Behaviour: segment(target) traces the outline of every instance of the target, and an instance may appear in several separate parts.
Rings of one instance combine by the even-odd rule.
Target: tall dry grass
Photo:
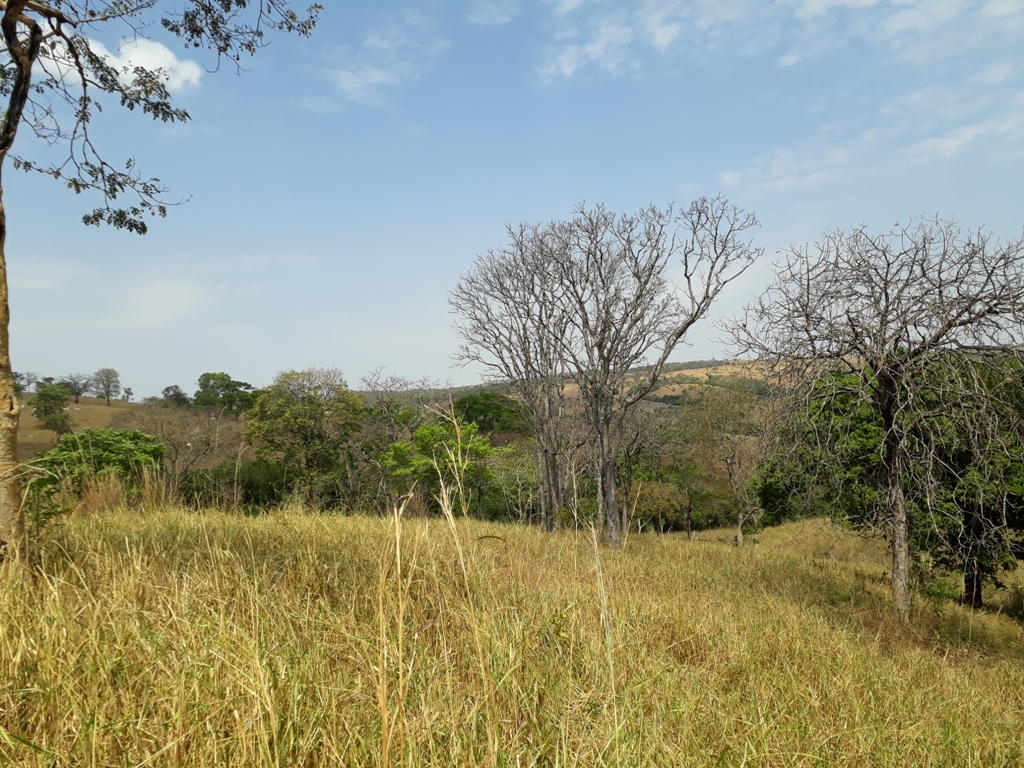
[[[952,604],[920,602],[910,632],[889,618],[884,551],[810,522],[767,532],[757,548],[633,533],[622,553],[595,548],[592,536],[448,519],[332,517],[287,510],[260,518],[165,509],[78,516],[50,529],[41,553],[42,574],[36,582],[8,580],[0,591],[0,762],[17,766],[396,766],[447,765],[552,766],[795,766],[1016,765],[1024,761],[1024,653],[1021,624],[997,612],[973,613]]]

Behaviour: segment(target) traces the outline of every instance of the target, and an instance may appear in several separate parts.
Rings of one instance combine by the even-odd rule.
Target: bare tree
[[[579,388],[581,402],[598,446],[599,510],[611,546],[621,546],[624,510],[620,510],[616,488],[617,461],[626,414],[659,385],[666,360],[696,323],[707,314],[720,292],[752,264],[762,251],[743,239],[747,230],[757,225],[757,220],[720,197],[704,198],[677,214],[671,206],[663,210],[651,206],[632,215],[615,215],[601,206],[590,209],[579,205],[573,220],[552,226],[557,257],[553,261],[562,309],[568,328],[564,352]],[[670,268],[677,259],[681,265],[679,290],[672,282]],[[644,366],[639,374],[632,370]]]
[[[861,481],[872,493],[871,519],[885,532],[892,550],[892,592],[896,612],[906,620],[909,616],[909,487],[927,493],[939,462],[933,449],[939,435],[922,438],[922,433],[942,427],[940,417],[958,413],[972,416],[956,423],[969,427],[977,439],[983,437],[986,428],[969,426],[985,413],[992,390],[972,371],[987,360],[1004,360],[1007,355],[1019,355],[1024,336],[1024,241],[996,242],[984,231],[965,233],[954,222],[932,219],[914,221],[877,236],[862,228],[832,232],[814,245],[791,249],[779,267],[777,280],[733,328],[739,349],[764,361],[794,393],[797,410],[825,413],[841,407],[846,413],[861,409],[880,434],[877,462]],[[842,435],[809,432],[820,445],[838,444]],[[940,368],[948,373],[939,377],[925,374]],[[820,420],[835,430],[836,419]]]
[[[555,259],[558,255],[551,240],[551,228],[522,224],[518,228],[508,227],[509,244],[478,257],[470,271],[462,275],[448,302],[457,319],[455,329],[466,342],[455,357],[460,364],[482,363],[492,380],[509,386],[533,435],[541,489],[541,515],[543,527],[550,530],[564,503],[561,459],[566,449],[566,435],[561,423],[566,417],[566,387],[568,371],[564,354],[568,322],[560,302],[562,286],[557,282]]]
[[[10,156],[15,168],[57,179],[76,193],[94,192],[101,204],[82,218],[87,225],[104,224],[144,234],[147,215],[166,216],[165,190],[159,180],[139,174],[133,159],[112,163],[101,154],[91,128],[104,106],[120,105],[166,123],[188,121],[188,113],[172,104],[167,70],[131,61],[119,66],[94,39],[111,29],[134,41],[148,38],[154,30],[177,39],[188,49],[206,48],[216,55],[215,67],[225,60],[236,63],[266,44],[268,30],[309,34],[320,7],[312,4],[304,17],[291,10],[288,0],[181,0],[173,3],[160,0],[130,0],[96,3],[89,0],[6,0],[0,4],[0,32],[3,38],[3,54],[0,58],[0,94],[7,100],[0,119],[0,172],[7,161],[21,127],[42,140],[44,160]],[[20,412],[11,368],[9,329],[10,318],[6,255],[7,214],[0,185],[0,547],[20,558],[27,544],[16,446]]]
[[[122,389],[118,371],[111,368],[101,368],[92,375],[91,380],[90,389],[97,397],[104,398],[108,407],[111,405],[111,400],[117,398],[120,394]]]
[[[78,404],[80,401],[80,396],[85,394],[90,390],[92,379],[88,374],[76,373],[66,375],[57,382],[66,388],[74,398],[74,403]]]
[[[118,413],[113,423],[119,429],[130,428],[139,430],[156,438],[165,448],[165,466],[174,491],[179,491],[186,474],[204,464],[207,460],[228,454],[240,454],[242,447],[242,425],[236,416],[225,414],[224,408],[217,412],[168,406],[157,401],[144,404],[140,407]]]

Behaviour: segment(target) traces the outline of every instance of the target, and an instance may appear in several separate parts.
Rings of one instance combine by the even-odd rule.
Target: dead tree
[[[983,231],[964,233],[953,221],[917,220],[877,236],[862,228],[831,232],[813,246],[793,248],[779,266],[777,280],[733,327],[738,349],[763,361],[794,394],[794,413],[862,412],[879,431],[877,461],[860,481],[871,491],[872,508],[864,513],[887,535],[892,553],[892,593],[896,612],[906,620],[909,615],[909,493],[924,493],[935,484],[932,472],[940,463],[931,447],[940,443],[940,415],[985,413],[993,389],[981,385],[981,377],[971,372],[976,366],[1019,354],[1024,335],[1024,240],[998,243]],[[836,418],[819,418],[811,423],[828,425],[826,431],[805,430],[806,437],[823,447],[840,444]],[[975,445],[983,441],[985,430],[970,427],[971,420],[956,422],[973,432]]]
[[[599,206],[589,209],[580,205],[571,221],[550,225],[550,240],[558,255],[552,260],[563,316],[568,327],[563,351],[579,390],[581,403],[598,446],[599,510],[611,547],[621,546],[625,509],[619,506],[617,491],[617,463],[627,413],[659,386],[665,362],[691,329],[708,312],[721,291],[751,265],[761,251],[742,238],[758,221],[720,197],[699,199],[679,214],[670,206],[663,210],[652,206],[631,215],[616,215]]]
[[[510,243],[502,249],[493,249],[476,259],[470,271],[463,274],[447,300],[456,319],[455,329],[465,341],[455,358],[461,364],[480,363],[488,370],[492,379],[510,387],[534,438],[541,489],[541,524],[549,530],[557,519],[565,501],[561,461],[568,444],[561,422],[566,418],[565,387],[569,376],[563,352],[568,329],[560,298],[562,288],[555,280],[556,265],[551,261],[558,256],[551,241],[551,233],[545,227],[524,225],[507,228]]]

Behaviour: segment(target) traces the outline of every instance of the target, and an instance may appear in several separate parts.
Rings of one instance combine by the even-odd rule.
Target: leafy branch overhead
[[[298,13],[284,0],[190,0],[177,4],[138,0],[116,2],[60,1],[49,4],[27,0],[0,1],[0,25],[7,57],[0,65],[0,93],[10,102],[0,125],[0,162],[10,152],[20,123],[53,148],[61,148],[55,159],[43,161],[12,155],[14,168],[50,175],[76,193],[97,192],[103,202],[82,217],[87,225],[104,223],[141,234],[147,231],[146,216],[165,216],[171,202],[161,179],[142,174],[131,157],[115,163],[105,158],[94,141],[91,129],[95,116],[112,103],[162,122],[186,122],[190,113],[173,104],[167,69],[144,66],[129,59],[119,64],[96,38],[112,24],[135,44],[162,29],[164,38],[176,38],[188,49],[205,49],[215,53],[214,70],[226,61],[236,67],[266,43],[268,33],[278,31],[307,35],[313,30],[321,7],[315,4]]]

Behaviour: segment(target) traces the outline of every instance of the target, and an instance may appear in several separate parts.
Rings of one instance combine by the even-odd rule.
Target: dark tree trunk
[[[980,564],[976,558],[971,558],[967,564],[964,573],[964,604],[974,609],[979,609],[983,607],[982,585],[983,581],[983,576]]]

